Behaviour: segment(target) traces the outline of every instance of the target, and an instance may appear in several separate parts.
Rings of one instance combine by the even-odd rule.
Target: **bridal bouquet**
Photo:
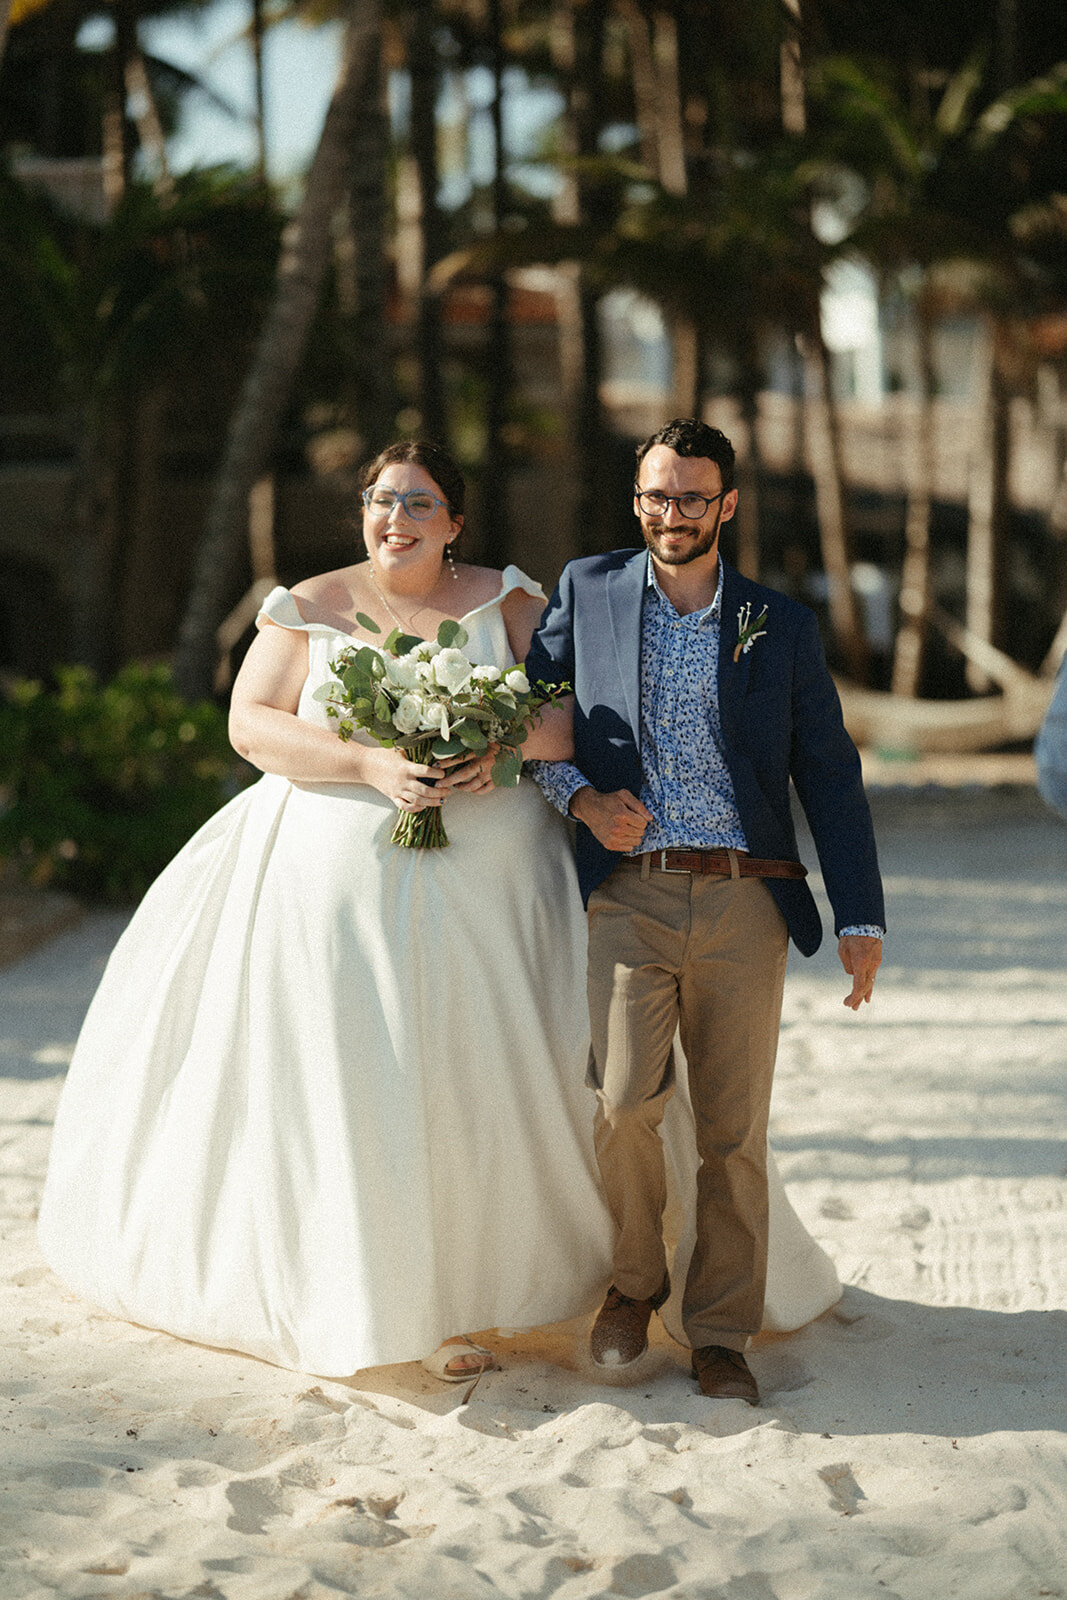
[[[338,679],[316,688],[313,698],[326,704],[328,717],[337,719],[340,739],[348,740],[360,728],[385,747],[397,747],[412,762],[484,755],[492,746],[496,753],[490,776],[495,786],[508,787],[518,784],[522,766],[521,745],[543,706],[569,690],[543,685],[532,688],[522,668],[472,664],[461,651],[469,636],[458,622],[447,620],[440,625],[435,643],[394,629],[381,647],[347,646],[330,665]],[[407,847],[440,847],[448,845],[440,807],[432,807],[417,813],[400,813],[391,841]],[[371,618],[357,613],[359,624],[370,633],[381,631]]]

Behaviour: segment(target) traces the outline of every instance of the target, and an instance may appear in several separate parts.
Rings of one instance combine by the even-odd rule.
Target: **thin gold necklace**
[[[376,580],[373,563],[368,557],[368,564],[370,579],[376,594],[384,607],[403,632],[410,634],[413,630],[414,618],[424,609],[428,606],[429,599],[437,587],[437,581],[427,595],[412,614],[410,619],[405,623],[394,610],[380,588]]]

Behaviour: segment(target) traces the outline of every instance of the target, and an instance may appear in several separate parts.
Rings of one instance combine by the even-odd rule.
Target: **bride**
[[[408,439],[388,448],[364,471],[364,561],[271,593],[233,690],[230,733],[236,748],[265,774],[204,826],[153,885],[115,949],[86,1019],[59,1107],[38,1230],[44,1255],[63,1281],[116,1316],[317,1375],[344,1377],[363,1367],[420,1358],[437,1376],[459,1382],[492,1361],[460,1331],[546,1324],[594,1310],[610,1277],[612,1232],[596,1178],[586,1066],[585,927],[566,827],[528,777],[511,789],[493,789],[487,756],[449,767],[414,763],[360,735],[342,743],[314,696],[342,647],[400,630],[433,639],[443,619],[462,620],[469,660],[503,667],[522,660],[546,599],[540,587],[513,565],[501,572],[452,561],[451,545],[463,526],[464,482],[451,458],[437,446]],[[795,1328],[834,1303],[841,1291],[833,1267],[793,1213],[772,1163],[768,1328]],[[446,806],[448,849],[412,850],[389,842],[396,812]],[[551,761],[571,754],[565,715],[550,707],[524,752]],[[670,1151],[693,1143],[670,1133],[691,1113],[678,1094],[664,1126]],[[675,1161],[675,1186],[684,1195],[696,1173]]]

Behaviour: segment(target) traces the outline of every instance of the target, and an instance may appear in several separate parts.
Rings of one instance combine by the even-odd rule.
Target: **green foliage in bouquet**
[[[327,715],[338,720],[338,735],[345,741],[359,728],[383,746],[399,748],[412,762],[448,761],[480,756],[493,749],[492,783],[500,788],[518,785],[522,767],[521,747],[543,706],[568,691],[566,686],[530,686],[522,669],[473,664],[461,652],[469,637],[458,621],[445,620],[432,643],[394,628],[380,648],[349,646],[330,664],[338,679],[314,690],[314,698],[326,704]],[[428,848],[448,845],[440,807],[427,807],[423,812],[399,815],[391,840],[404,846]],[[374,620],[359,612],[356,618],[367,632],[381,632]]]
[[[224,713],[211,703],[188,704],[175,691],[168,668],[129,665],[103,686],[85,667],[58,667],[54,689],[35,681],[16,681],[0,698],[0,863],[10,864],[37,884],[61,887],[90,898],[122,903],[137,899],[179,849],[216,810],[255,774],[229,747]]]

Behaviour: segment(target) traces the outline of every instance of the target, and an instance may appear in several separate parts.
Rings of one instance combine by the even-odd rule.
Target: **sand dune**
[[[611,1387],[588,1369],[582,1324],[487,1339],[505,1363],[465,1397],[411,1365],[363,1371],[346,1383],[318,1380],[116,1322],[69,1294],[46,1269],[35,1247],[34,1220],[55,1104],[77,1026],[121,919],[97,914],[0,974],[0,1373],[0,1597],[322,1600],[341,1594],[447,1600],[670,1596],[680,1600],[1024,1600],[1067,1593],[1067,833],[1025,791],[879,801],[876,806],[892,928],[876,1003],[857,1018],[844,1009],[832,949],[791,967],[775,1097],[774,1142],[794,1206],[832,1253],[847,1287],[838,1308],[795,1336],[757,1341],[751,1359],[766,1396],[760,1410],[697,1395],[682,1352],[660,1329],[636,1381]]]

